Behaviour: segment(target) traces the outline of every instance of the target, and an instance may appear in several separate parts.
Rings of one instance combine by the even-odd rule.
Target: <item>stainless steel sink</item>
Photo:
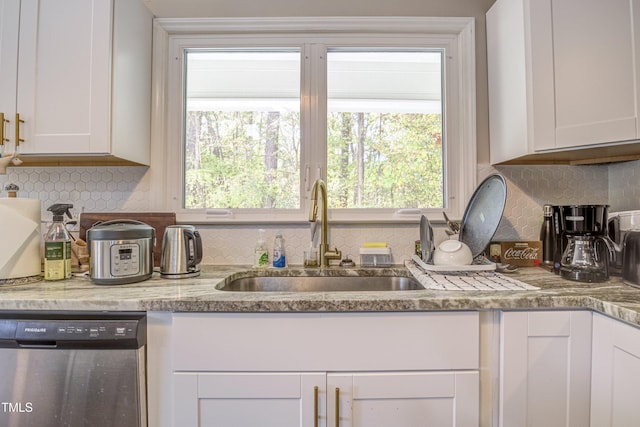
[[[366,277],[362,276],[315,276],[293,277],[285,276],[271,277],[262,276],[254,277],[240,278],[222,286],[218,289],[224,291],[249,292],[323,292],[352,291],[356,292],[367,291],[393,291],[424,290],[423,286],[415,280],[409,277],[381,276]]]

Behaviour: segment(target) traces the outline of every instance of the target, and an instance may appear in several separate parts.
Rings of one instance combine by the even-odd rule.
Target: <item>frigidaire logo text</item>
[[[44,327],[25,327],[24,330],[25,332],[38,333],[44,333],[46,332],[46,328]]]
[[[33,410],[33,406],[32,402],[25,402],[27,403],[19,402],[0,402],[0,407],[2,408],[2,412],[7,413],[31,413]]]

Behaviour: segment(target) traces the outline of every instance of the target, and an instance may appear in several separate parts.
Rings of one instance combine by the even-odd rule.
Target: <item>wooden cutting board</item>
[[[162,241],[165,229],[168,226],[176,224],[176,216],[175,212],[84,212],[80,214],[79,237],[86,241],[86,231],[98,222],[102,222],[122,219],[139,221],[147,224],[155,229],[156,235],[156,242],[154,250],[154,266],[158,267],[160,265],[162,245]]]

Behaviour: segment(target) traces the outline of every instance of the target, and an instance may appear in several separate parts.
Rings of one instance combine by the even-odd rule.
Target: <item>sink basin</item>
[[[423,286],[415,280],[409,277],[381,276],[366,277],[362,276],[316,276],[288,277],[284,276],[272,277],[259,276],[261,277],[250,277],[237,279],[218,289],[225,291],[248,292],[323,292],[352,291],[356,292],[365,291],[391,291],[424,290]]]

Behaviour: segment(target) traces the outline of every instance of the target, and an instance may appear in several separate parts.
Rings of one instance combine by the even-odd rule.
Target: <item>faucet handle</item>
[[[338,260],[342,258],[342,252],[336,248],[335,246],[333,251],[332,251],[329,250],[325,251],[325,258],[329,260],[330,259],[336,259]]]

